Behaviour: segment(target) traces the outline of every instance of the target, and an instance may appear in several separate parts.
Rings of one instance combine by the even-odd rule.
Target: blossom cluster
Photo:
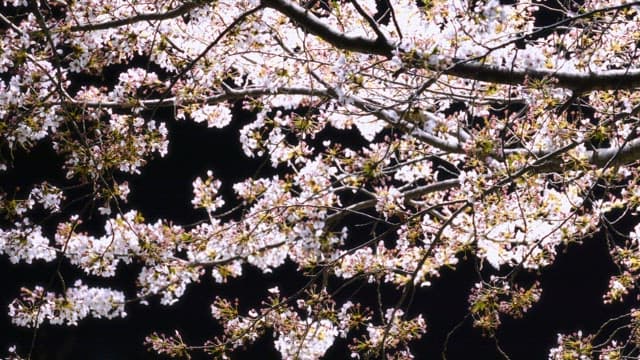
[[[124,305],[125,298],[122,292],[105,288],[89,287],[78,280],[74,285],[66,290],[63,296],[47,291],[41,286],[37,286],[33,289],[22,288],[21,297],[9,304],[9,314],[12,318],[13,323],[20,326],[37,327],[45,321],[55,324],[78,325],[78,321],[89,316],[97,318],[105,318],[109,319],[126,316]]]

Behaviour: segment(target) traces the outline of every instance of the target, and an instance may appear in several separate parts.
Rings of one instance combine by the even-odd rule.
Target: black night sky
[[[26,354],[33,343],[33,359],[156,359],[158,355],[147,351],[143,345],[144,337],[155,331],[171,334],[177,328],[189,344],[198,345],[220,333],[221,328],[210,315],[210,306],[215,296],[241,299],[241,310],[256,307],[269,288],[278,285],[285,296],[305,285],[305,278],[291,262],[271,274],[264,275],[254,268],[245,267],[243,276],[226,284],[215,284],[209,275],[204,276],[201,282],[190,286],[176,306],[164,307],[154,298],[149,307],[134,303],[127,305],[127,318],[114,320],[85,319],[76,327],[53,326],[46,323],[34,334],[33,330],[12,326],[7,311],[9,303],[19,295],[21,286],[44,285],[59,291],[56,267],[68,285],[81,277],[89,284],[97,284],[124,290],[129,297],[135,297],[135,278],[140,265],[120,266],[116,279],[88,277],[64,261],[59,264],[11,265],[6,256],[0,256],[0,356],[5,355],[9,346],[17,345],[19,354]],[[556,263],[539,274],[543,292],[540,301],[521,319],[502,318],[503,323],[497,335],[500,347],[513,359],[546,359],[550,348],[555,346],[557,334],[582,330],[586,333],[595,333],[604,321],[624,313],[624,307],[603,304],[602,297],[606,290],[610,275],[616,270],[609,257],[605,235],[599,233],[580,244],[573,244],[559,254]],[[141,175],[128,177],[131,189],[128,207],[139,210],[149,222],[163,217],[183,226],[205,218],[205,213],[191,208],[192,181],[210,169],[223,181],[222,195],[228,203],[233,199],[231,189],[233,183],[258,173],[263,176],[274,170],[263,166],[264,159],[249,159],[242,153],[238,130],[247,123],[249,115],[236,108],[233,123],[223,130],[207,129],[205,125],[167,120],[170,137],[169,154],[164,158],[156,158],[144,167]],[[443,270],[440,278],[432,280],[433,286],[417,290],[411,310],[413,314],[422,313],[427,323],[427,334],[411,346],[418,359],[441,359],[447,333],[463,321],[450,338],[446,354],[446,359],[500,359],[494,339],[483,337],[481,331],[472,327],[472,320],[467,317],[469,289],[478,281],[473,258],[462,259],[456,270]],[[42,143],[29,154],[15,152],[15,167],[0,175],[0,190],[11,192],[16,186],[32,184],[46,179],[57,185],[65,183],[61,160],[57,158],[47,143]],[[271,333],[252,346],[234,353],[236,359],[279,359],[279,353],[273,348]],[[344,359],[349,354],[343,340],[337,342],[326,354],[326,359]],[[325,133],[346,143],[362,141],[355,132]],[[85,230],[92,232],[101,231],[104,219],[96,218],[85,221]],[[540,12],[538,27],[557,20],[554,14]],[[355,296],[366,303],[376,293],[371,289],[364,289]],[[171,119],[171,113],[161,111],[154,115],[157,120]],[[73,204],[67,212],[77,210],[82,204]],[[194,358],[204,358],[203,353],[193,353]],[[392,289],[382,289],[390,294]]]
[[[256,269],[246,266],[243,277],[223,285],[215,284],[207,274],[199,284],[192,285],[180,302],[171,307],[160,306],[156,299],[148,306],[128,304],[126,318],[113,320],[85,319],[76,327],[64,327],[45,324],[37,331],[33,359],[138,359],[159,357],[143,348],[143,338],[154,331],[172,333],[174,328],[180,330],[187,342],[197,345],[214,336],[222,329],[210,315],[209,307],[215,296],[241,299],[241,308],[256,307],[267,289],[278,284],[284,294],[291,293],[304,285],[305,279],[291,263],[269,275],[263,275]],[[581,329],[587,333],[595,332],[604,321],[623,312],[622,308],[602,304],[602,298],[610,275],[615,269],[608,256],[605,237],[599,234],[580,245],[572,245],[558,258],[557,263],[541,272],[542,298],[522,319],[515,320],[504,317],[498,336],[501,348],[514,359],[546,359],[548,349],[555,345],[557,333],[568,333]],[[238,139],[238,130],[247,121],[246,114],[236,113],[233,124],[224,130],[216,130],[188,122],[168,122],[171,139],[168,157],[152,160],[143,170],[142,175],[130,178],[132,192],[127,206],[140,210],[149,222],[162,217],[179,224],[187,224],[202,219],[203,215],[191,207],[191,181],[211,168],[227,187],[222,189],[226,200],[231,199],[230,186],[233,182],[253,175],[264,159],[248,159],[242,153]],[[444,270],[440,279],[434,279],[432,287],[417,290],[412,311],[424,315],[429,329],[424,338],[413,345],[418,359],[441,358],[445,337],[466,315],[469,290],[477,279],[472,258],[462,260],[456,271]],[[11,265],[5,256],[0,258],[2,305],[0,348],[4,353],[11,344],[18,345],[19,352],[26,353],[34,336],[32,330],[12,326],[6,310],[11,300],[18,295],[21,286],[49,284],[56,288],[55,264]],[[44,143],[28,156],[17,155],[14,169],[2,178],[4,188],[54,175],[62,178],[59,162]],[[470,357],[482,359],[499,358],[494,340],[482,336],[480,330],[472,328],[471,319],[467,318],[459,329],[451,336],[447,351],[447,359],[466,359]],[[121,264],[116,279],[88,278],[86,282],[124,289],[131,298],[135,295],[136,264],[125,267]],[[240,359],[277,359],[280,355],[273,349],[270,334],[252,347],[234,354]],[[68,284],[85,275],[63,261],[59,270]],[[342,341],[335,344],[325,356],[329,359],[345,358],[347,344]],[[374,293],[364,288],[356,297],[366,302]],[[86,222],[100,231],[101,219]],[[348,142],[351,133],[336,134]],[[196,353],[195,358],[205,355]]]

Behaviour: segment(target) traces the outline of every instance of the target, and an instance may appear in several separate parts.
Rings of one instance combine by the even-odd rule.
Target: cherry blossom
[[[22,326],[37,326],[46,320],[53,324],[77,325],[78,321],[88,316],[99,318],[104,317],[108,319],[127,316],[124,310],[124,296],[122,292],[104,288],[90,288],[78,280],[73,287],[68,288],[63,296],[58,296],[54,293],[45,291],[43,287],[37,286],[32,290],[23,287],[21,297],[13,301],[9,306],[9,314],[15,324]]]
[[[617,267],[601,300],[626,306],[616,329],[606,334],[574,329],[559,335],[548,359],[612,358],[636,355],[640,346],[640,312],[630,307],[637,298],[640,278],[639,233],[640,89],[640,8],[638,2],[590,0],[565,5],[531,2],[435,0],[339,1],[258,0],[174,1],[85,0],[41,3],[15,0],[2,2],[0,18],[0,172],[12,176],[21,163],[46,150],[60,160],[64,176],[33,180],[30,184],[2,186],[0,193],[0,254],[17,266],[39,262],[68,263],[90,277],[110,281],[137,264],[136,295],[105,287],[88,287],[83,278],[50,286],[25,287],[7,309],[15,325],[36,328],[48,324],[77,325],[85,318],[126,317],[125,303],[157,299],[167,307],[185,299],[189,287],[242,281],[248,267],[270,274],[290,263],[309,283],[294,293],[272,288],[254,309],[222,297],[212,299],[211,314],[225,330],[204,344],[190,344],[179,334],[150,334],[145,343],[152,350],[179,358],[201,350],[223,359],[272,331],[274,348],[286,359],[319,359],[341,338],[349,339],[349,356],[407,359],[419,354],[414,342],[429,334],[429,313],[416,313],[415,289],[436,283],[445,269],[455,270],[464,258],[477,268],[475,285],[468,290],[468,321],[487,337],[497,337],[504,317],[522,318],[545,294],[538,275],[553,265],[570,244],[601,240],[593,234],[604,234],[610,258]],[[234,137],[245,156],[264,163],[250,178],[230,179],[214,168],[184,181],[193,186],[191,204],[201,218],[185,224],[169,218],[144,219],[147,215],[130,203],[129,183],[170,150],[171,130],[178,121]],[[343,297],[352,283],[377,292],[376,304]],[[21,356],[12,347],[9,358]]]

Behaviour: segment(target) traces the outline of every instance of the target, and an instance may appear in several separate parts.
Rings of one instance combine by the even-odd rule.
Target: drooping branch
[[[395,46],[391,43],[383,38],[371,39],[360,36],[353,36],[345,34],[329,26],[311,12],[294,2],[287,0],[263,0],[263,4],[280,12],[288,17],[311,34],[318,36],[334,46],[342,49],[371,54],[386,56],[391,56]]]

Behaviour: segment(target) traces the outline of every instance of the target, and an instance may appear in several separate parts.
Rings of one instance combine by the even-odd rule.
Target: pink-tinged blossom
[[[376,190],[376,194],[377,202],[375,208],[379,213],[383,214],[386,219],[392,216],[403,212],[404,208],[404,197],[401,191],[394,187],[382,187],[377,189]]]
[[[106,235],[95,237],[75,230],[77,218],[73,216],[68,223],[60,223],[55,238],[58,245],[65,248],[65,255],[72,263],[81,267],[86,273],[106,277],[114,276],[119,262],[129,263],[136,257],[142,257],[149,263],[163,262],[172,258],[176,249],[176,240],[183,231],[180,227],[175,226],[171,227],[159,221],[154,224],[143,224],[141,215],[135,211],[131,211],[123,215],[118,214],[115,218],[109,219],[105,222],[104,231]]]
[[[566,359],[587,360],[593,359],[593,346],[591,343],[593,336],[583,336],[582,330],[568,335],[558,334],[557,339],[557,347],[552,348],[549,353],[548,360],[562,360]]]
[[[213,128],[223,128],[231,122],[232,118],[230,109],[228,107],[219,105],[204,105],[190,112],[190,115],[194,122],[200,123],[202,122],[206,122],[208,127]]]
[[[199,177],[196,178],[193,183],[193,191],[194,197],[191,202],[195,208],[204,208],[209,213],[213,212],[224,205],[224,200],[219,197],[218,193],[221,183],[219,180],[213,178],[213,173],[209,170],[207,173],[207,178],[203,179]]]
[[[7,360],[24,360],[27,358],[22,356],[17,352],[17,346],[13,345],[8,348],[8,355],[4,358]]]
[[[338,330],[332,322],[326,319],[315,322],[302,321],[294,326],[293,331],[289,330],[285,333],[277,333],[274,343],[275,347],[280,353],[283,359],[300,359],[311,360],[320,359],[333,344],[335,338],[338,334]]]
[[[190,267],[177,263],[178,264],[158,265],[147,267],[143,267],[138,276],[138,296],[147,297],[152,295],[161,294],[160,303],[167,306],[176,303],[184,293],[188,285],[194,282],[198,282],[203,273],[202,269],[198,267]]]
[[[62,191],[58,188],[45,182],[41,184],[37,187],[34,187],[31,192],[29,197],[41,205],[44,209],[49,210],[53,212],[60,212],[60,202],[64,199],[64,195]]]
[[[389,349],[394,349],[398,348],[405,353],[406,358],[413,358],[413,354],[406,348],[401,348],[409,342],[416,339],[420,339],[426,331],[426,324],[421,314],[409,320],[403,319],[404,311],[398,309],[390,308],[385,310],[385,320],[388,325],[375,325],[370,323],[366,329],[368,336],[367,344],[370,349],[378,349],[384,340],[384,346]]]
[[[35,260],[51,261],[56,258],[56,250],[50,246],[50,240],[43,234],[41,226],[32,224],[27,218],[20,222],[13,223],[14,227],[6,230],[0,229],[0,254],[4,254],[8,256],[10,261],[14,264],[23,261],[30,264]]]
[[[376,135],[382,131],[387,125],[384,121],[377,118],[369,115],[370,116],[357,116],[354,120],[354,124],[361,134],[364,139],[368,141],[373,141]]]
[[[143,91],[143,87],[152,87],[161,85],[157,75],[152,72],[148,72],[144,69],[140,68],[130,68],[125,72],[120,74],[118,78],[118,83],[109,94],[110,98],[114,100],[125,100],[128,98],[133,98],[137,95],[139,91]]]

